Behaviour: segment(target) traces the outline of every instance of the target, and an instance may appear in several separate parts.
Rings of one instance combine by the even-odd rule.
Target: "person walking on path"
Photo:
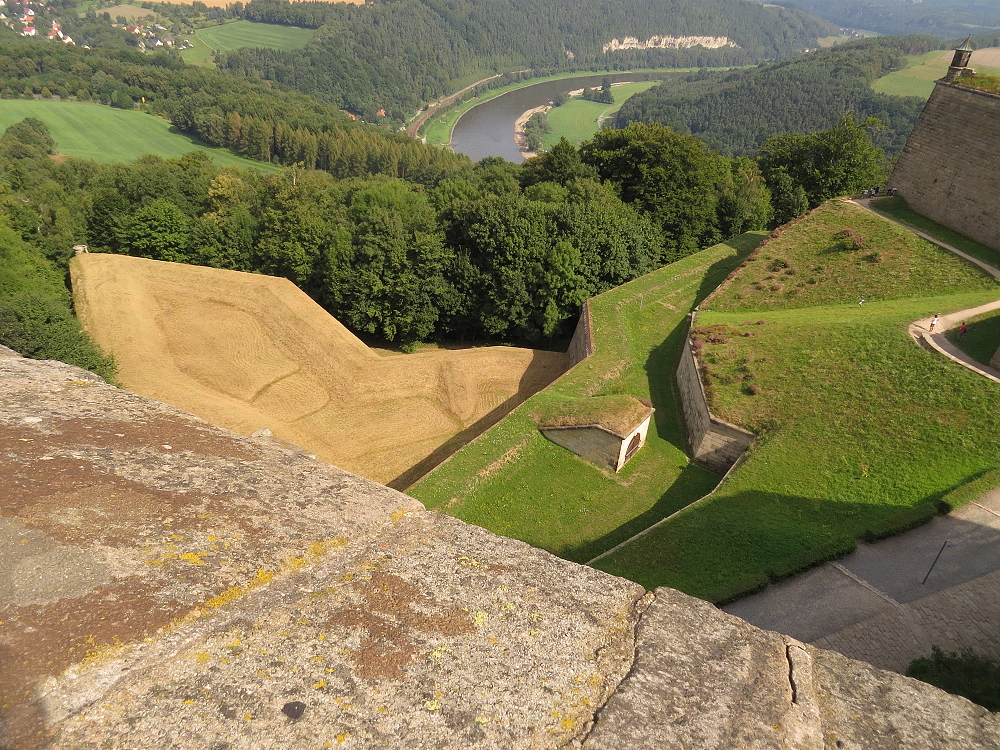
[[[929,333],[933,333],[936,327],[940,321],[940,314],[936,314],[931,321],[929,325]]]
[[[967,332],[967,326],[965,322],[963,322],[960,327],[958,333],[958,338],[961,339]]]

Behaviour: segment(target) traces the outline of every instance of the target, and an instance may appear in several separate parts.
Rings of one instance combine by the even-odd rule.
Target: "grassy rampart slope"
[[[684,450],[685,443],[674,398],[673,371],[683,338],[684,318],[762,239],[761,233],[751,233],[703,251],[591,299],[596,353],[548,388],[538,393],[408,491],[429,507],[551,551],[572,560],[586,561],[709,492],[720,477],[688,463]],[[650,399],[656,410],[646,446],[617,474],[596,466],[543,438],[532,419],[552,402],[569,397],[623,394]]]
[[[893,525],[889,519],[941,499],[951,490],[1000,465],[1000,386],[916,345],[906,332],[912,320],[981,304],[1000,296],[1000,286],[976,267],[850,204],[828,203],[768,243],[704,307],[697,320],[709,393],[716,413],[761,435],[745,461],[716,493],[596,565],[649,586],[667,585],[714,601],[793,572],[849,546],[867,531]],[[843,228],[866,240],[860,249],[844,249]]]

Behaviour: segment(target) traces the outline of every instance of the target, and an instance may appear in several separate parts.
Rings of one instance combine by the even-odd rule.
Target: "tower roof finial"
[[[971,40],[971,33],[962,43],[955,51],[969,51],[969,52],[973,51],[970,44]]]

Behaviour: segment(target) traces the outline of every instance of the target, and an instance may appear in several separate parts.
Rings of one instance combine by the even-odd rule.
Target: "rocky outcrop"
[[[642,41],[636,37],[626,36],[621,39],[615,38],[601,46],[603,53],[631,49],[687,49],[697,46],[701,46],[707,49],[716,49],[726,47],[738,48],[738,45],[727,37],[699,36],[663,36],[655,35],[646,40]]]
[[[961,698],[753,627],[700,601],[664,588],[648,594],[642,587],[435,513],[403,494],[316,461],[267,439],[240,437],[172,408],[109,386],[95,376],[60,363],[25,360],[4,349],[0,354],[0,715],[5,748],[457,748],[786,748],[997,747],[1000,743],[997,718]]]

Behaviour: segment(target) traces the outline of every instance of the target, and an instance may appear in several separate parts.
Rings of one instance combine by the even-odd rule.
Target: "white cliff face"
[[[644,42],[635,37],[625,37],[620,40],[616,38],[602,46],[602,52],[616,51],[630,49],[649,49],[653,48],[668,49],[685,49],[697,46],[713,49],[728,47],[738,48],[738,45],[727,37],[693,36],[682,36],[678,37],[654,35]]]

